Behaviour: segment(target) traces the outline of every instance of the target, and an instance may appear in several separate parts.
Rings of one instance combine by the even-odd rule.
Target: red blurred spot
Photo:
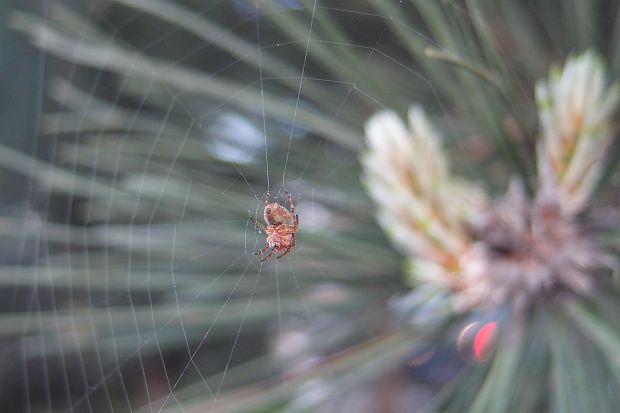
[[[482,361],[486,354],[489,349],[495,331],[497,326],[497,321],[493,321],[487,323],[481,327],[475,335],[473,342],[473,348],[474,356],[477,361]]]

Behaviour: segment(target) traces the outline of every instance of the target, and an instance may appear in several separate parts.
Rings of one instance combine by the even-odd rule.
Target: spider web
[[[36,265],[18,267],[8,281],[25,299],[22,311],[15,312],[18,333],[11,347],[18,354],[12,386],[19,388],[20,399],[11,402],[15,412],[124,412],[219,411],[230,405],[233,389],[263,383],[288,391],[282,409],[312,408],[331,399],[336,405],[346,399],[329,381],[309,380],[302,385],[286,381],[308,372],[331,355],[380,332],[385,301],[394,289],[373,286],[377,277],[398,278],[399,262],[372,225],[372,209],[359,184],[355,140],[341,130],[343,125],[357,124],[355,137],[361,148],[363,119],[376,110],[410,103],[416,96],[389,98],[411,81],[410,91],[445,111],[433,84],[399,52],[385,22],[389,18],[366,7],[322,1],[227,2],[155,2],[149,12],[143,2],[130,0],[86,6],[46,1],[39,26],[48,24],[67,36],[73,47],[50,53],[42,62],[45,102],[35,151],[44,161],[24,160],[33,182],[28,196],[33,209],[23,232]],[[281,260],[272,259],[262,264],[254,255],[266,242],[247,219],[260,216],[266,194],[284,204],[284,191],[292,192],[301,221],[296,249]],[[352,30],[351,39],[334,40],[332,22]],[[55,49],[56,35],[47,31],[40,38],[43,49]],[[416,28],[402,23],[412,35],[429,42]],[[358,67],[339,60],[340,53],[345,57],[356,56]],[[397,77],[377,78],[378,66]],[[211,22],[200,34],[200,18]],[[220,33],[212,27],[216,20],[223,20]],[[288,68],[289,75],[277,73],[280,64]],[[335,139],[320,133],[333,129]],[[245,54],[247,44],[253,45],[251,55]]]

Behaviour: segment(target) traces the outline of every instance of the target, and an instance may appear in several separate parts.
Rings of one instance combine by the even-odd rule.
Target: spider
[[[276,202],[268,203],[269,193],[265,198],[264,219],[268,226],[266,227],[254,218],[250,218],[260,232],[267,234],[267,245],[254,255],[263,254],[267,249],[271,249],[268,255],[262,257],[260,262],[264,262],[275,253],[280,253],[275,258],[280,258],[289,253],[296,244],[295,235],[298,229],[299,221],[298,215],[296,214],[291,195],[287,191],[286,194],[290,210]]]

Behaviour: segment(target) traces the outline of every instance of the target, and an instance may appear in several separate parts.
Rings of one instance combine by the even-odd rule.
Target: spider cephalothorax
[[[251,219],[259,230],[259,231],[267,234],[267,245],[254,255],[263,254],[267,249],[271,249],[268,255],[264,256],[260,261],[263,262],[276,252],[276,258],[280,258],[289,253],[295,245],[295,234],[298,228],[299,220],[295,210],[291,195],[286,193],[290,210],[276,202],[268,203],[268,195],[265,199],[264,219],[268,226],[266,227],[255,219]]]

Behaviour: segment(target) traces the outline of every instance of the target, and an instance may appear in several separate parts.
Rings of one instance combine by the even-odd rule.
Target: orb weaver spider
[[[298,229],[299,219],[296,213],[291,194],[286,192],[289,208],[288,209],[276,202],[269,203],[269,193],[265,195],[264,219],[267,225],[263,225],[254,218],[250,219],[261,233],[267,233],[267,245],[254,254],[263,256],[260,262],[264,262],[275,253],[281,255],[276,255],[276,260],[288,254],[296,244],[295,235]],[[268,255],[264,256],[263,255],[267,249],[271,249]]]

